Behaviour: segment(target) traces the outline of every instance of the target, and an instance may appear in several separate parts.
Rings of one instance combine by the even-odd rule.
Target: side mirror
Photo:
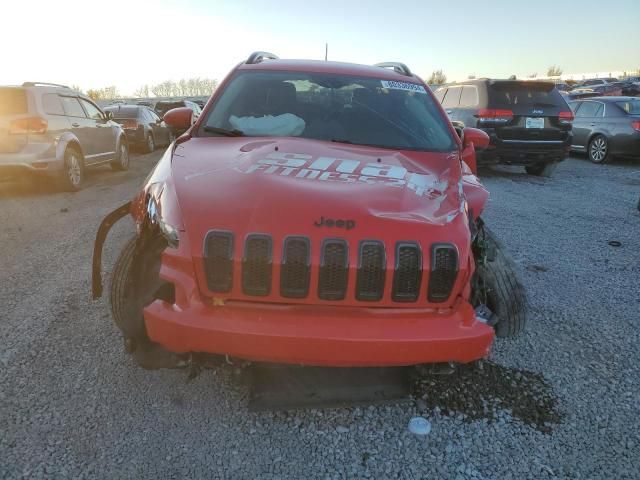
[[[461,138],[463,146],[461,154],[461,159],[469,168],[474,174],[477,174],[476,152],[485,149],[489,144],[490,138],[484,131],[474,128],[466,127],[461,130]]]
[[[192,126],[193,122],[193,111],[187,107],[180,107],[178,108],[172,109],[164,114],[163,119],[173,134],[177,136],[182,134]]]
[[[108,112],[104,112],[105,120],[110,121],[108,120],[113,120],[113,113],[110,111],[106,111]]]
[[[483,150],[488,147],[490,140],[488,135],[483,131],[479,129],[467,127],[463,129],[463,134],[462,138],[463,144],[463,148],[466,148],[472,145],[476,151]]]

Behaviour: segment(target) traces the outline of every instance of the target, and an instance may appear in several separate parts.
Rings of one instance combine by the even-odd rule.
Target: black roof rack
[[[245,63],[248,64],[256,64],[266,59],[279,59],[279,57],[274,54],[268,52],[260,51],[256,51],[251,54]]]
[[[413,74],[405,64],[398,62],[384,62],[382,63],[378,63],[373,66],[384,68],[393,68],[394,71],[405,76],[413,77]]]
[[[44,82],[24,82],[22,86],[24,87],[45,86],[50,86],[63,88],[70,89],[68,86],[59,84]]]

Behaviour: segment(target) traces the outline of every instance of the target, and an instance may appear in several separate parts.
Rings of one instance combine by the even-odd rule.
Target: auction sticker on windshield
[[[413,92],[425,94],[427,93],[424,86],[407,82],[393,81],[386,81],[382,80],[381,82],[383,88],[408,91]]]

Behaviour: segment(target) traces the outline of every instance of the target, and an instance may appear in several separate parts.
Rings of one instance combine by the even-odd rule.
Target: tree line
[[[435,70],[428,79],[426,83],[430,85],[441,85],[447,83],[447,77],[442,70]],[[547,68],[547,76],[550,77],[558,76],[562,75],[563,71],[559,66],[553,65]],[[537,78],[538,73],[533,73],[529,75],[528,74],[528,78],[533,79]],[[477,78],[475,75],[469,75],[468,78],[470,80]],[[515,75],[511,77],[515,79]]]
[[[146,98],[151,97],[206,96],[210,96],[218,85],[218,81],[214,79],[195,77],[197,78],[182,79],[175,81],[168,80],[160,83],[151,85],[147,84],[143,85],[134,91],[133,96]],[[109,100],[123,98],[116,86],[109,86],[98,89],[91,89],[87,90],[86,94],[95,101],[98,100]],[[78,90],[81,88],[74,87]]]

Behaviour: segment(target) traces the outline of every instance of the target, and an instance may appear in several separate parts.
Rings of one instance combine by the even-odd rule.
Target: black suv
[[[441,87],[435,93],[451,120],[468,126],[483,129],[490,137],[490,146],[478,156],[478,164],[505,164],[524,165],[527,172],[535,175],[550,176],[557,164],[568,155],[571,143],[571,133],[573,114],[563,98],[552,82],[507,80],[477,79]]]

